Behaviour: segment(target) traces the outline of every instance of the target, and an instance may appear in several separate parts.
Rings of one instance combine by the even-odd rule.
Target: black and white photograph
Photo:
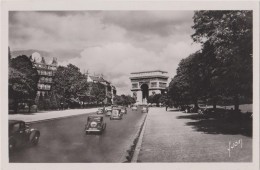
[[[148,169],[163,168],[164,165],[187,169],[188,164],[193,169],[213,169],[219,166],[223,169],[259,169],[259,26],[259,2],[251,1],[248,5],[237,8],[225,6],[223,1],[222,8],[187,8],[181,9],[174,7],[165,10],[161,7],[146,7],[134,9],[131,5],[116,8],[104,7],[110,2],[105,2],[99,7],[73,7],[56,8],[59,4],[42,8],[38,6],[23,9],[20,5],[6,4],[3,23],[6,32],[1,55],[2,63],[1,75],[6,84],[2,84],[1,106],[5,108],[1,118],[2,128],[2,145],[3,169],[9,169],[29,166],[52,165],[78,165],[95,167],[93,162],[105,167],[108,163],[130,163],[122,165],[151,165]],[[213,166],[202,167],[206,164]]]

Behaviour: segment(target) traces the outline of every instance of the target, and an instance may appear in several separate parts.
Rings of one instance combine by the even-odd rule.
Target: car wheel
[[[37,145],[38,144],[40,135],[39,134],[35,134],[35,135],[32,140],[31,142],[33,145]]]

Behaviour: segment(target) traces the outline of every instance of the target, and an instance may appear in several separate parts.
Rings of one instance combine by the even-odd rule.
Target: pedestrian
[[[168,108],[168,105],[166,105],[166,112]]]

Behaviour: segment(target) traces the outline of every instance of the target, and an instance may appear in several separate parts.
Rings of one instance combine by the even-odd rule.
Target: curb
[[[131,163],[137,163],[138,157],[140,152],[143,139],[146,126],[146,119],[148,115],[148,112],[147,114],[141,128],[139,135],[137,139],[137,143],[135,147],[134,153],[132,158]]]
[[[138,141],[142,142],[143,141],[139,139],[140,136],[142,131],[143,133],[144,129],[145,128],[143,128],[146,121],[146,118],[148,114],[147,112],[146,114],[141,122],[141,123],[137,132],[132,139],[133,141],[133,143],[127,151],[127,155],[125,157],[125,161],[122,162],[125,163],[131,163],[133,159],[135,152]]]

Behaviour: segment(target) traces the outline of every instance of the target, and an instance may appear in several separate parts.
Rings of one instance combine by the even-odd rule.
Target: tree
[[[86,77],[81,73],[79,68],[74,65],[70,64],[69,63],[66,67],[60,66],[58,67],[53,80],[54,84],[53,83],[52,92],[56,94],[54,95],[59,95],[62,99],[63,97],[62,103],[65,104],[65,101],[71,99],[71,98],[76,99],[78,98],[85,101],[89,99],[90,95],[89,88],[89,84],[87,81]]]
[[[60,103],[58,98],[56,94],[52,92],[50,94],[50,102],[51,100],[50,105],[50,109],[55,110],[59,108],[60,106],[59,105]]]
[[[98,82],[96,83],[92,83],[91,87],[90,94],[92,97],[95,103],[96,102],[98,104],[104,101],[106,97],[106,94],[105,85],[102,84]]]
[[[74,88],[73,90],[76,95],[81,101],[85,101],[85,102],[89,101],[90,95],[90,84],[87,80],[86,78],[83,78],[75,82],[73,88]]]
[[[9,67],[9,100],[13,98],[14,104],[14,111],[17,112],[19,102],[27,102],[29,106],[29,112],[31,106],[34,102],[36,95],[37,91],[37,84],[39,79],[37,71],[34,67],[30,60],[27,56],[23,55],[17,57],[13,59],[11,59]]]
[[[166,94],[162,94],[160,98],[159,99],[159,103],[161,103],[165,105],[169,105],[168,106],[170,105],[168,97]]]
[[[219,89],[222,89],[222,95],[226,97],[232,97],[234,101],[235,110],[238,111],[239,107],[239,100],[242,98],[247,98],[252,100],[252,79],[253,75],[252,66],[252,11],[196,11],[193,18],[194,22],[194,26],[192,27],[196,32],[191,36],[195,42],[203,43],[204,47],[207,43],[214,47],[213,51],[216,56],[216,58],[221,65],[218,68],[218,76],[215,82],[217,82]]]
[[[198,106],[198,100],[201,96],[203,94],[203,90],[206,88],[204,82],[203,84],[204,76],[204,70],[202,66],[202,55],[200,51],[199,51],[195,53],[186,58],[181,60],[177,69],[177,74],[172,80],[169,86],[169,90],[170,94],[169,94],[174,102],[175,107],[182,105],[185,105],[193,103],[197,108]]]
[[[117,95],[115,95],[113,99],[114,103],[114,104],[119,105],[121,105],[123,103],[122,100],[121,96]]]

